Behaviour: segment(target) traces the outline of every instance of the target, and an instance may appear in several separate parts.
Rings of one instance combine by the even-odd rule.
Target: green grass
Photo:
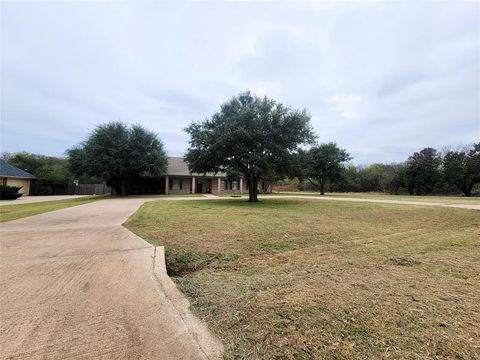
[[[71,199],[54,201],[50,201],[12,205],[6,205],[0,206],[0,222],[4,222],[18,219],[65,208],[85,204],[94,201],[105,199],[107,196],[90,196],[86,197],[76,198]]]
[[[127,221],[127,227],[153,244],[166,246],[167,266],[177,285],[190,299],[194,310],[225,343],[226,358],[307,359],[434,358],[476,358],[479,348],[480,298],[480,212],[460,209],[384,204],[331,202],[279,199],[266,199],[259,203],[234,200],[146,203]]]
[[[0,206],[0,222],[4,222],[14,220],[21,218],[61,209],[84,204],[90,202],[108,198],[157,198],[180,197],[203,197],[203,194],[171,194],[167,195],[153,194],[151,195],[129,195],[125,197],[119,196],[102,195],[98,196],[91,196],[79,198],[74,198],[65,200],[51,201],[13,205]],[[6,202],[11,202],[11,200],[3,200]]]
[[[351,198],[370,199],[391,200],[423,202],[437,202],[449,204],[480,204],[480,197],[451,196],[437,196],[433,195],[424,196],[396,195],[372,193],[327,193],[324,197],[342,197]],[[311,195],[318,196],[322,196],[317,192],[278,192],[271,195],[294,195],[299,196],[304,195],[311,196]]]
[[[123,197],[123,198],[127,197],[128,198],[155,198],[184,197],[204,197],[204,195],[202,194],[143,194],[141,195],[128,195]],[[122,196],[118,196],[116,195],[112,197],[115,198],[122,198]]]

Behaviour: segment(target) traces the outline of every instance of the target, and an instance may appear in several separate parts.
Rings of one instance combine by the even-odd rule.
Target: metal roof
[[[201,174],[195,173],[191,173],[188,168],[187,164],[182,157],[169,157],[168,159],[167,176],[199,176],[220,177],[224,177],[227,175],[223,173],[216,173],[218,174],[211,173]]]
[[[37,178],[33,175],[27,172],[9,164],[5,161],[0,159],[0,176],[3,177],[23,178],[28,179],[35,179]]]

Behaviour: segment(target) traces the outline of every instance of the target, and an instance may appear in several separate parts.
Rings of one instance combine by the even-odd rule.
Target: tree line
[[[225,172],[229,178],[243,177],[248,184],[249,201],[258,201],[258,192],[272,184],[297,183],[300,189],[314,189],[323,194],[327,191],[381,191],[395,194],[405,192],[412,194],[451,193],[461,191],[467,196],[471,195],[475,185],[480,183],[480,143],[474,144],[470,149],[452,150],[442,154],[431,148],[426,148],[410,156],[403,164],[375,164],[365,167],[356,167],[348,163],[352,159],[347,150],[339,148],[335,143],[318,144],[310,122],[311,116],[307,110],[294,109],[267,97],[260,97],[248,91],[231,98],[220,106],[219,111],[202,121],[192,122],[185,130],[190,136],[189,147],[185,154],[185,159],[191,172],[203,174]],[[128,126],[120,122],[111,122],[97,126],[82,143],[66,150],[67,159],[22,153],[4,155],[11,164],[28,171],[37,176],[52,177],[69,181],[73,178],[101,179],[121,195],[159,191],[159,176],[166,172],[167,158],[163,144],[156,134],[138,125]]]
[[[327,191],[380,191],[396,194],[405,192],[414,195],[463,192],[467,196],[471,196],[474,186],[480,183],[480,143],[474,144],[470,149],[452,150],[442,154],[432,148],[426,148],[410,156],[403,164],[376,164],[366,167],[357,167],[348,164],[352,158],[347,150],[339,148],[335,143],[318,144],[314,133],[310,125],[310,114],[305,110],[296,110],[266,97],[258,97],[248,91],[232,98],[221,106],[219,111],[204,121],[192,123],[186,130],[191,139],[186,158],[191,170],[199,173],[224,171],[229,174],[240,175],[247,179],[249,186],[249,201],[256,201],[258,188],[265,188],[264,184],[298,182],[301,189],[315,189],[323,195]]]
[[[324,194],[326,188],[333,192],[380,192],[394,194],[424,195],[433,194],[457,194],[462,193],[466,196],[471,196],[475,188],[480,186],[480,143],[458,149],[451,149],[440,152],[435,149],[428,147],[414,153],[403,162],[391,164],[376,163],[368,166],[355,166],[347,162],[351,159],[346,150],[338,148],[335,143],[319,145],[306,152],[308,160],[304,163],[303,172],[293,179],[287,178],[277,181],[277,185],[290,185],[300,190],[317,190]]]

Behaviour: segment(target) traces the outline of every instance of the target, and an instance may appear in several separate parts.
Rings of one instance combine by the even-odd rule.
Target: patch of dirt
[[[387,260],[388,263],[399,266],[410,266],[419,265],[421,262],[410,257],[392,257]]]

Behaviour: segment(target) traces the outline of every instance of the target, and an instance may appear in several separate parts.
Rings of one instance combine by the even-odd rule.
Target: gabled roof
[[[205,174],[191,173],[190,172],[187,164],[182,157],[169,157],[168,160],[167,175],[172,176],[202,176]],[[206,173],[205,176],[225,177],[226,175],[223,173],[219,173],[215,174],[211,173]]]
[[[0,159],[0,176],[3,177],[23,178],[28,179],[35,179],[37,178],[33,175],[27,172],[9,164],[5,161]]]

